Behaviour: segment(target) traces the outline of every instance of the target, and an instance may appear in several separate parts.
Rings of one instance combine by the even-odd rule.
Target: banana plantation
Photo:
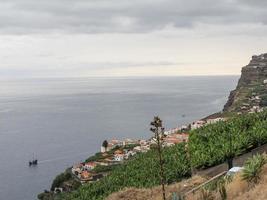
[[[205,168],[225,162],[226,159],[246,152],[267,142],[267,111],[264,112],[233,117],[225,122],[221,121],[215,124],[208,125],[190,132],[189,144],[182,143],[171,147],[165,148],[163,152],[165,172],[165,178],[167,183],[173,183],[190,176],[191,168]],[[126,187],[148,188],[160,184],[159,165],[157,155],[153,149],[148,152],[143,154],[139,154],[136,158],[113,170],[110,175],[97,182],[81,186],[77,191],[67,194],[63,194],[54,197],[55,199],[74,200],[102,200],[110,194]]]

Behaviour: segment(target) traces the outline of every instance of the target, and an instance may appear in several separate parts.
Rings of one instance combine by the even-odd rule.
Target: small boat
[[[29,161],[29,166],[34,166],[38,165],[38,161],[39,160],[35,159],[31,161]]]
[[[33,159],[29,161],[29,166],[34,166],[38,165],[38,160],[34,158],[34,156],[33,154]]]

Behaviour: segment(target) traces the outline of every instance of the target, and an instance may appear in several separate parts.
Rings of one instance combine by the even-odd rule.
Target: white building
[[[191,129],[193,130],[201,127],[205,125],[207,123],[203,120],[198,120],[200,121],[193,122],[191,125]]]
[[[102,146],[101,147],[101,151],[100,149],[101,153],[105,153],[106,152],[106,148]]]
[[[131,139],[125,139],[122,143],[123,146],[137,144],[138,142],[138,141]]]
[[[220,121],[225,121],[225,119],[223,118],[216,118],[212,119],[208,119],[207,121],[207,124],[212,124],[216,123]]]
[[[98,165],[94,162],[87,162],[89,163],[85,163],[83,168],[87,170],[92,170]]]
[[[124,160],[124,154],[115,154],[114,156],[114,160],[120,162]]]
[[[125,159],[128,159],[136,154],[136,152],[130,150],[130,152],[129,150],[126,154],[125,152],[125,157],[124,155]]]
[[[83,165],[81,164],[77,164],[73,166],[71,171],[72,171],[73,174],[77,174],[76,175],[81,173],[82,171]]]

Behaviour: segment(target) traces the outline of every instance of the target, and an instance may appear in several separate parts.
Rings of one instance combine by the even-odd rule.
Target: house
[[[167,137],[169,138],[165,138],[164,141],[164,146],[172,146],[181,142],[180,140],[174,137]]]
[[[55,187],[54,190],[55,195],[56,194],[61,193],[63,192],[63,188],[61,187]]]
[[[100,151],[101,153],[105,153],[107,150],[107,148],[103,147],[102,145]]]
[[[216,123],[220,121],[225,121],[225,118],[218,117],[220,118],[207,119],[207,124],[212,124]]]
[[[184,131],[186,131],[190,128],[186,125],[183,125],[179,128],[178,129],[183,132]]]
[[[73,166],[71,171],[72,171],[73,174],[77,175],[81,173],[83,168],[83,166],[80,162],[80,164],[77,164]]]
[[[141,152],[141,146],[137,146],[133,148],[133,151],[136,152]]]
[[[87,162],[89,163],[85,163],[83,167],[85,170],[92,170],[98,165],[94,162]]]
[[[114,140],[112,140],[108,142],[111,146],[116,147],[118,147],[123,146],[123,142],[122,141],[113,139]]]
[[[185,133],[180,133],[182,134],[176,134],[168,135],[168,136],[164,138],[164,145],[166,146],[170,146],[184,142],[188,142],[189,134]]]
[[[98,165],[105,166],[109,166],[110,164],[110,163],[104,160],[102,161],[97,161],[96,164]]]
[[[114,161],[116,161],[120,162],[124,160],[124,154],[120,154],[122,153],[118,154],[114,154]]]
[[[187,129],[188,127],[184,125],[180,127],[173,128],[164,132],[165,135],[169,135],[172,134],[180,132],[178,131],[183,131]]]
[[[150,151],[150,145],[143,145],[145,146],[141,146],[141,152],[144,153],[148,151],[149,149]]]
[[[116,154],[123,154],[123,151],[121,150],[117,150],[113,153]]]
[[[201,127],[205,125],[206,123],[206,121],[202,120],[198,120],[200,121],[196,121],[191,124],[191,129],[193,130]]]
[[[130,145],[138,144],[138,141],[130,139],[126,139],[122,142],[123,144],[123,146]]]
[[[91,173],[90,173],[87,171],[82,171],[82,172],[79,176],[79,177],[81,180],[82,181],[87,181],[91,179]]]
[[[129,151],[125,152],[125,157],[124,155],[125,159],[128,159],[133,156],[136,155],[136,152],[135,152],[131,150],[127,150]]]
[[[139,140],[139,145],[141,146],[149,144],[148,143],[148,141],[144,140]]]
[[[259,106],[254,106],[250,109],[249,113],[251,113],[262,112],[263,110],[264,109]]]
[[[244,111],[248,110],[249,108],[246,106],[241,106],[241,110]]]
[[[182,133],[180,134],[176,134],[176,136],[179,140],[180,138],[180,141],[184,142],[188,142],[189,136],[189,134],[187,133]]]

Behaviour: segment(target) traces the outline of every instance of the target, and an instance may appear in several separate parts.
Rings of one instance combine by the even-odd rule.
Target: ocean
[[[221,110],[226,101],[230,91],[236,87],[239,76],[216,76],[210,77],[203,76],[199,77],[135,77],[113,78],[66,78],[20,79],[0,80],[0,200],[32,200],[37,199],[37,194],[45,189],[49,189],[54,177],[65,169],[99,151],[104,139],[124,139],[128,138],[139,139],[148,138],[152,135],[149,130],[149,124],[155,115],[160,116],[166,129],[174,128],[181,125],[186,124]],[[27,162],[34,157],[39,159],[39,165],[35,167],[29,167]]]

